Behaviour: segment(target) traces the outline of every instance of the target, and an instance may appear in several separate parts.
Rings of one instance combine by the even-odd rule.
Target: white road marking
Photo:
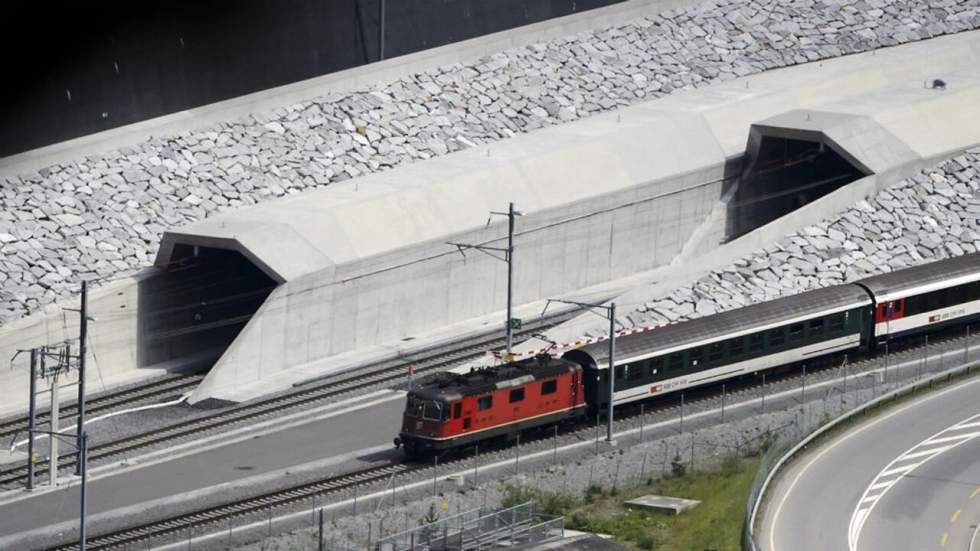
[[[827,454],[842,444],[870,429],[925,402],[942,396],[951,392],[958,391],[965,387],[973,384],[980,383],[980,379],[971,379],[961,384],[923,397],[883,416],[877,417],[873,420],[848,433],[824,448],[807,462],[803,466],[793,479],[786,491],[782,493],[774,511],[769,531],[769,551],[777,551],[775,540],[775,531],[782,509],[793,490],[809,469]]]
[[[918,443],[893,460],[877,474],[864,492],[851,518],[848,529],[848,541],[850,551],[856,551],[861,533],[867,520],[876,506],[887,493],[892,488],[908,474],[937,456],[975,438],[980,435],[980,430],[953,436],[944,436],[950,433],[962,430],[967,427],[976,425],[975,420],[980,418],[980,413],[944,429]],[[913,458],[918,459],[915,462],[896,468],[896,464]],[[885,481],[883,479],[899,473],[902,475]],[[950,442],[944,446],[935,446]]]

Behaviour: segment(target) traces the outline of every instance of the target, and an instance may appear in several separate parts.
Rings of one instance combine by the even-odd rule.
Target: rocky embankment
[[[686,89],[771,69],[980,28],[980,0],[795,0],[718,0],[639,19],[631,23],[505,51],[467,64],[441,67],[351,93],[337,93],[194,131],[152,139],[129,147],[48,167],[34,174],[0,180],[0,325],[73,292],[81,279],[110,278],[150,264],[164,230],[202,219],[223,209],[239,207],[507,137]],[[807,268],[799,268],[802,279],[823,277]],[[725,276],[734,279],[752,277],[741,268]],[[780,282],[760,286],[768,294],[782,288]],[[778,257],[763,262],[784,265]]]

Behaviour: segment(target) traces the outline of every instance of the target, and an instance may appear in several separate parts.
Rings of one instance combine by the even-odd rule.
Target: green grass
[[[746,501],[758,466],[758,458],[741,459],[738,470],[732,462],[717,471],[660,479],[638,488],[621,489],[615,497],[596,489],[591,489],[584,498],[541,493],[521,488],[510,488],[507,501],[514,504],[534,499],[539,510],[553,514],[564,514],[567,528],[614,535],[617,541],[632,549],[664,551],[702,551],[708,549],[720,551],[740,551]],[[626,500],[646,494],[654,494],[700,500],[698,506],[678,516],[627,509],[621,504]]]

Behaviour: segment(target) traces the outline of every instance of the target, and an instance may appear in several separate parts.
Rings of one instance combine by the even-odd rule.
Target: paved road
[[[257,474],[272,472],[319,459],[349,454],[391,441],[397,428],[404,402],[401,396],[391,400],[346,414],[280,431],[151,466],[96,480],[89,485],[89,513],[93,514],[150,500],[199,489]],[[78,518],[78,490],[76,485],[68,489],[42,494],[29,499],[0,506],[0,537]],[[377,422],[378,418],[392,419],[390,423]]]
[[[865,421],[803,456],[779,479],[764,510],[758,542],[765,551],[808,551],[849,550],[854,551],[948,549],[966,551],[973,527],[980,517],[980,464],[980,426],[980,378],[972,378],[947,389],[932,393]]]

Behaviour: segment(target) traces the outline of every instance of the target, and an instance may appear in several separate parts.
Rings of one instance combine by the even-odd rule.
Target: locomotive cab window
[[[462,413],[462,403],[457,402],[453,406],[453,418],[456,419],[461,417]]]
[[[541,394],[546,395],[555,393],[557,389],[557,381],[553,379],[543,382],[541,386]]]
[[[480,397],[477,401],[477,410],[481,411],[489,409],[492,407],[492,398],[491,394],[486,396]]]
[[[407,402],[406,407],[405,414],[411,416],[416,417],[420,417],[422,413],[422,401],[418,400],[414,398],[409,398]]]
[[[424,403],[423,412],[423,419],[438,421],[442,419],[442,411],[443,409],[440,403],[428,401]]]
[[[525,396],[525,388],[520,388],[518,389],[514,389],[510,391],[509,396],[509,402],[512,403],[523,401]]]

